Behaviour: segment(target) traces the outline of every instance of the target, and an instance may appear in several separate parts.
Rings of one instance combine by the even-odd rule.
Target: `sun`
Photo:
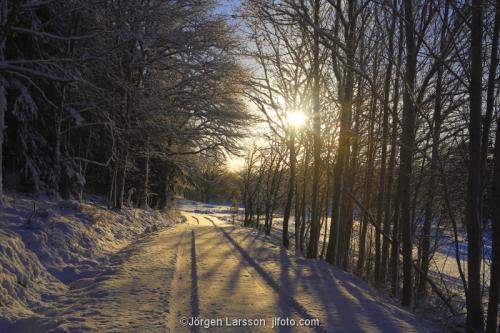
[[[295,112],[289,112],[287,115],[287,119],[289,126],[298,127],[300,127],[304,125],[306,120],[306,116],[303,112],[297,111]]]
[[[233,172],[237,172],[243,169],[244,167],[245,161],[243,158],[239,157],[229,157],[226,161],[226,167],[229,171]]]

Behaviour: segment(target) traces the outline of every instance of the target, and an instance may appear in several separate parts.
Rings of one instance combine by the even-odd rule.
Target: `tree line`
[[[266,128],[257,142],[248,149],[242,174],[242,196],[245,207],[244,224],[264,229],[269,234],[277,216],[282,227],[282,242],[285,247],[293,246],[307,258],[319,258],[362,277],[379,289],[388,291],[405,306],[425,307],[431,305],[443,308],[454,318],[459,317],[464,306],[466,311],[464,327],[469,331],[497,332],[498,326],[500,235],[500,151],[498,51],[500,4],[499,0],[383,0],[293,0],[277,1],[247,0],[244,6],[241,33],[248,42],[242,53],[253,69],[244,93],[259,113]],[[454,287],[434,262],[442,247],[450,248],[460,282]],[[297,111],[305,114],[306,122],[298,127],[292,120]]]
[[[3,186],[11,190],[29,192],[45,192],[59,197],[81,199],[84,190],[106,195],[110,206],[119,208],[126,204],[144,207],[166,208],[178,187],[198,186],[200,167],[204,158],[220,159],[224,151],[236,151],[245,126],[249,119],[241,97],[242,82],[247,75],[234,53],[240,42],[225,18],[215,12],[217,1],[175,0],[164,1],[112,0],[68,1],[0,0],[0,162],[0,200],[3,193]]]

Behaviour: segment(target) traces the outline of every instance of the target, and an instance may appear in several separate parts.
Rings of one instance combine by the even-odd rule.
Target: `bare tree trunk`
[[[150,139],[148,136],[146,144],[146,154],[145,169],[145,173],[143,187],[143,194],[141,200],[140,207],[143,208],[147,208],[148,206],[149,192],[149,187],[150,165],[150,154],[151,156],[150,147]]]
[[[498,65],[498,53],[500,9],[499,10],[500,0],[496,1],[495,20],[492,40],[491,43],[491,49],[490,64],[487,87],[486,113],[482,119],[483,121],[483,129],[481,145],[481,193],[483,194],[488,179],[487,170],[487,159],[489,144],[491,124],[493,119],[493,112],[495,95],[495,81],[498,77],[497,69]],[[483,195],[481,195],[481,200],[483,199]],[[482,207],[482,200],[481,205]]]
[[[493,204],[492,233],[492,255],[490,271],[490,282],[486,332],[496,332],[498,324],[498,310],[500,291],[500,208],[498,204]],[[491,61],[490,65],[487,92],[487,113],[493,114],[495,79],[498,66],[498,50],[500,23],[500,0],[496,0],[496,10],[494,31],[492,43]],[[498,120],[496,133],[494,159],[493,191],[493,198],[492,202],[496,203],[500,202],[500,120]]]
[[[252,203],[251,182],[251,178],[254,161],[254,156],[257,150],[253,149],[247,156],[246,167],[244,179],[244,188],[243,199],[245,207],[245,213],[244,226],[249,226],[251,221],[252,213]]]
[[[442,70],[439,70],[436,86],[436,95],[435,108],[433,117],[432,140],[433,140],[432,147],[430,172],[430,176],[424,211],[424,222],[422,230],[420,249],[421,256],[420,260],[422,273],[419,279],[418,291],[417,292],[418,300],[425,298],[426,288],[426,277],[428,272],[430,256],[430,252],[431,228],[433,216],[433,206],[436,189],[435,183],[437,179],[439,146],[441,122],[441,94]]]
[[[348,134],[352,109],[352,99],[353,93],[354,77],[352,68],[354,68],[356,22],[354,15],[357,0],[350,0],[348,3],[349,21],[345,35],[347,42],[346,52],[347,64],[345,72],[345,85],[338,88],[343,90],[341,97],[341,101],[340,130],[338,142],[338,152],[334,169],[333,189],[332,194],[333,198],[332,207],[332,220],[330,230],[329,241],[326,256],[326,261],[330,263],[337,263],[337,259],[341,258],[345,255],[339,253],[341,235],[339,234],[339,230],[343,229],[342,212],[341,210],[344,205],[342,193],[345,179],[345,170],[346,164],[349,158],[349,141]]]
[[[388,227],[387,219],[383,220],[385,199],[387,191],[386,184],[386,176],[387,148],[389,132],[389,111],[390,85],[392,77],[392,71],[394,56],[393,57],[394,47],[394,33],[396,25],[396,20],[397,16],[394,12],[392,19],[388,35],[388,50],[389,62],[387,66],[384,82],[384,100],[383,113],[381,162],[379,180],[376,219],[378,226],[382,226],[382,221],[386,222],[383,226],[384,231],[387,232]],[[376,234],[376,250],[375,273],[375,287],[378,289],[385,276],[385,267],[381,263],[381,251],[380,241],[381,236],[379,231]],[[393,1],[393,7],[397,5],[396,1]],[[390,214],[387,210],[384,214]]]
[[[375,88],[374,86],[372,91],[373,97],[370,115],[370,123],[368,136],[369,138],[368,161],[370,176],[369,174],[370,182],[370,189],[367,191],[371,192],[373,173],[375,158],[377,151],[375,135],[375,123],[377,108],[377,101]],[[375,256],[374,267],[375,287],[379,287],[378,282],[380,271],[380,250],[381,252],[380,243],[380,232],[377,228],[375,231]],[[376,50],[374,61],[374,65],[373,82],[378,82],[379,58],[379,52]],[[387,153],[387,145],[382,141],[382,148],[383,156],[381,157],[384,170],[380,169],[381,175],[385,174],[385,161]],[[378,197],[383,196],[383,189],[379,187]],[[368,221],[365,221],[366,225],[368,225]],[[380,228],[380,224],[376,225]],[[376,222],[380,223],[380,220]]]
[[[295,143],[295,130],[293,127],[290,129],[289,148],[289,155],[290,171],[288,189],[283,221],[283,228],[282,239],[284,247],[288,249],[289,247],[289,237],[288,233],[289,225],[289,220],[290,216],[293,197],[295,188],[296,168]]]
[[[6,88],[7,82],[4,76],[0,74],[0,208],[3,204],[3,146],[4,140],[5,118],[5,114],[7,110],[7,103]],[[8,1],[0,1],[0,26],[4,27],[8,19]],[[5,60],[6,36],[4,31],[0,31],[0,64]],[[20,6],[19,2],[16,6]]]
[[[270,228],[271,230],[270,223],[270,209],[269,205],[270,205],[266,200],[265,207],[265,234],[268,235],[270,234]]]
[[[323,222],[324,224],[324,232],[321,251],[320,258],[324,258],[326,250],[327,239],[328,229],[328,214],[329,210],[330,184],[330,173],[328,173],[327,177],[326,188],[325,192],[326,191],[323,202],[324,210]]]
[[[120,209],[124,206],[123,205],[125,194],[125,187],[127,175],[127,168],[129,152],[128,142],[125,149],[125,157],[123,163],[121,167],[120,184],[120,191],[117,200],[116,204],[116,208]]]
[[[432,147],[430,171],[430,176],[428,184],[428,189],[425,207],[421,246],[421,274],[419,280],[417,295],[419,300],[423,299],[426,294],[427,276],[429,267],[430,253],[431,228],[433,217],[433,207],[436,188],[436,182],[438,178],[439,166],[439,157],[440,137],[442,120],[441,111],[442,106],[443,74],[443,67],[440,63],[436,75],[435,104],[431,132],[432,130]],[[449,4],[446,0],[443,22],[443,27],[441,31],[440,44],[440,49],[441,60],[437,60],[441,62],[446,52],[445,47],[446,27],[448,23]]]
[[[488,305],[487,326],[487,332],[492,333],[497,331],[498,309],[500,289],[499,282],[500,284],[500,205],[493,205],[492,228],[492,252],[489,295]],[[493,192],[492,197],[493,202],[500,203],[500,118],[497,122],[494,156]]]
[[[0,208],[3,204],[3,147],[4,137],[5,119],[5,115],[7,106],[5,86],[6,85],[6,81],[4,77],[0,75]],[[0,40],[0,63],[3,59],[4,42]]]
[[[299,250],[300,248],[300,235],[301,215],[301,203],[298,192],[298,185],[296,182],[296,187],[295,192],[296,190],[297,194],[295,198],[295,217],[294,222],[295,250]]]
[[[69,199],[69,193],[67,183],[66,173],[62,166],[61,159],[61,154],[62,122],[64,106],[65,87],[63,86],[61,89],[61,96],[58,107],[55,111],[56,114],[55,118],[55,130],[54,137],[55,135],[54,152],[54,162],[57,176],[56,185],[59,192],[64,200]]]
[[[393,242],[390,249],[390,261],[391,293],[393,297],[397,297],[399,286],[399,228],[400,190],[401,192],[399,179],[396,184],[396,191],[393,192],[394,197],[388,195],[385,207],[386,215],[384,224],[388,225],[392,222],[392,238]],[[400,69],[402,64],[403,50],[404,30],[400,19],[399,24],[398,51],[398,55],[396,69],[396,78],[394,86],[394,97],[392,107],[392,122],[391,145],[391,151],[389,161],[389,183],[388,188],[392,189],[393,176],[396,165],[396,160],[399,145],[397,141],[399,117],[398,116],[398,109],[400,93],[400,79],[401,81]],[[384,240],[382,255],[382,267],[387,266],[384,262],[388,256],[383,254],[389,252],[389,242]],[[390,214],[392,200],[394,204],[392,208],[394,209],[393,215]]]
[[[305,249],[305,244],[306,234],[305,236],[306,228],[307,209],[306,200],[306,194],[307,188],[305,184],[304,183],[303,194],[301,212],[302,217],[301,215],[302,221],[301,219],[300,229],[299,246],[301,253],[304,253]]]
[[[118,168],[116,163],[115,163],[110,171],[112,173],[111,178],[112,176],[110,187],[108,201],[108,207],[115,207],[116,202],[117,182],[117,178]]]
[[[322,196],[321,205],[322,214],[321,219],[321,227],[324,231],[321,249],[320,253],[319,258],[323,259],[325,255],[326,251],[327,236],[328,226],[329,204],[330,190],[331,174],[327,171],[327,178],[324,187],[324,195]],[[331,149],[329,149],[325,162],[325,170],[329,170],[330,165]]]
[[[397,297],[399,290],[399,261],[400,239],[400,229],[399,225],[400,215],[401,201],[400,194],[402,190],[401,187],[401,182],[398,178],[397,191],[395,192],[394,205],[393,225],[392,234],[393,243],[391,247],[390,269],[391,273],[391,293],[393,297]]]
[[[500,281],[500,205],[493,205],[492,228],[492,255],[490,271],[491,271],[490,278],[487,324],[487,332],[495,333],[497,329],[498,309],[500,289],[499,285]],[[497,126],[495,143],[494,158],[493,192],[492,197],[493,202],[500,202],[500,118],[497,122]]]
[[[359,146],[359,141],[360,121],[362,101],[363,91],[362,86],[362,82],[361,78],[358,78],[357,87],[357,96],[355,101],[354,120],[354,132],[355,134],[352,139],[352,147],[348,178],[347,183],[353,186],[354,184],[358,168]],[[348,238],[348,245],[349,247],[352,230],[354,201],[348,197],[346,199],[345,220],[350,222],[350,228]],[[349,254],[347,250],[343,257],[342,268],[345,270],[347,270]]]
[[[397,13],[391,13],[391,23],[388,35],[389,40],[388,51],[389,62],[386,70],[384,84],[384,109],[382,125],[382,146],[379,186],[379,193],[378,197],[376,221],[379,226],[383,225],[384,232],[388,233],[389,225],[387,216],[390,216],[389,209],[384,210],[387,201],[386,197],[390,198],[390,193],[391,187],[388,186],[392,177],[392,172],[388,175],[386,174],[387,152],[387,146],[389,138],[389,101],[391,88],[392,70],[394,63],[394,32],[396,29]],[[388,242],[383,239],[383,245],[381,250],[380,244],[377,244],[377,251],[383,252],[376,258],[375,267],[375,287],[379,288],[380,284],[385,282],[386,259],[388,247],[384,245]],[[394,12],[397,5],[397,1],[393,1]],[[380,243],[380,233],[377,233],[377,237],[378,243]],[[386,178],[388,183],[386,186]]]
[[[300,222],[296,225],[296,229],[298,242],[296,245],[296,249],[300,250],[301,253],[304,253],[305,228],[306,220],[306,205],[307,183],[307,173],[309,165],[309,153],[308,149],[309,145],[306,145],[304,152],[304,158],[303,169],[304,167],[302,178],[302,196],[300,204],[300,209],[297,210],[298,218]]]
[[[481,145],[482,81],[482,32],[483,28],[482,21],[482,8],[483,4],[482,0],[472,0],[471,9],[472,14],[471,33],[470,60],[471,65],[470,70],[471,77],[469,89],[470,97],[470,110],[469,133],[470,138],[469,147],[469,166],[468,189],[466,216],[466,221],[468,241],[467,254],[468,262],[468,285],[466,297],[467,317],[467,324],[469,332],[474,330],[483,331],[483,315],[481,297],[481,254],[482,250],[481,237],[481,213],[480,209],[481,181],[481,163],[480,159]]]
[[[372,96],[370,111],[369,122],[368,146],[367,159],[365,170],[365,184],[363,204],[369,213],[371,207],[373,178],[374,151],[375,151],[373,136],[374,136],[374,119],[376,107],[375,96]],[[358,253],[357,272],[358,276],[363,276],[363,271],[365,267],[366,248],[366,237],[369,223],[367,214],[363,214],[360,223],[360,232]]]
[[[163,175],[163,190],[160,195],[159,202],[159,209],[167,212],[170,207],[171,197],[171,183],[173,176],[172,178],[171,164],[169,163],[165,163],[165,164],[162,171]],[[243,202],[245,203],[245,208],[246,206],[246,201],[244,198]],[[245,217],[248,213],[245,209]]]
[[[402,141],[400,157],[400,171],[399,175],[400,181],[401,213],[401,221],[403,260],[403,279],[402,306],[408,306],[411,304],[412,292],[412,242],[410,210],[410,190],[412,171],[412,165],[415,140],[415,124],[416,116],[414,100],[416,67],[415,25],[413,11],[413,0],[404,0],[404,7],[405,26],[406,46],[406,66],[404,95],[403,116]]]
[[[274,214],[274,210],[277,204],[277,199],[278,193],[280,188],[281,178],[283,174],[282,161],[281,156],[277,156],[278,160],[274,169],[273,174],[270,190],[270,195],[269,199],[270,203],[269,208],[269,223],[268,227],[269,227],[267,234],[269,235],[271,231]],[[278,154],[280,153],[275,153]]]
[[[313,37],[314,41],[313,50],[313,94],[312,98],[313,102],[313,154],[314,162],[313,173],[312,196],[312,216],[310,233],[310,237],[307,250],[307,258],[317,258],[318,254],[318,247],[320,231],[319,208],[319,183],[321,163],[321,147],[320,126],[321,122],[320,115],[320,85],[319,40],[319,26],[320,4],[320,0],[315,0],[314,5],[314,30]]]
[[[396,76],[393,90],[392,117],[391,147],[388,164],[386,193],[384,205],[384,210],[383,231],[389,236],[391,229],[391,221],[392,217],[391,212],[393,196],[393,178],[396,161],[397,149],[397,142],[398,116],[397,116],[399,100],[400,69],[402,60],[403,38],[402,30],[400,29],[398,40],[398,52],[396,64]],[[390,254],[389,252],[390,244],[385,237],[384,239],[383,237],[381,267],[381,280],[383,284],[386,280],[386,276],[388,271],[388,266]],[[394,16],[397,16],[396,7],[394,7]],[[397,242],[397,236],[396,238],[393,233],[393,239]]]
[[[295,190],[296,194],[295,201],[295,219],[294,223],[295,241],[295,250],[298,251],[301,249],[300,244],[300,229],[302,221],[301,217],[302,215],[302,203],[305,197],[305,184],[303,181],[302,191],[302,195],[299,196],[299,184],[298,179],[295,184]],[[307,158],[307,144],[304,148],[303,174],[301,178],[304,180],[306,172],[307,164],[306,162]]]

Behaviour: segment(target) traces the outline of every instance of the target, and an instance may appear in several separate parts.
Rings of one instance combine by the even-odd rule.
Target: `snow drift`
[[[171,217],[156,211],[125,208],[119,211],[110,210],[105,207],[103,201],[96,197],[89,198],[85,203],[70,201],[55,202],[43,197],[35,198],[10,193],[4,196],[4,207],[0,209],[0,333],[29,318],[32,320],[45,309],[50,309],[55,298],[67,292],[71,283],[81,278],[95,275],[100,266],[104,266],[109,257],[123,248],[142,235],[166,226],[176,219],[173,213]]]

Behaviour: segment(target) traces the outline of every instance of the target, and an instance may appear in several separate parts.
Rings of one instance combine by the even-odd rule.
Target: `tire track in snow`
[[[168,332],[177,332],[179,320],[179,316],[186,313],[182,303],[178,301],[183,299],[185,296],[182,291],[190,293],[190,288],[185,289],[185,284],[190,281],[185,279],[182,273],[184,271],[185,261],[183,257],[186,244],[184,243],[187,230],[186,230],[181,233],[177,246],[177,251],[175,257],[175,261],[174,265],[175,269],[170,289],[171,291],[169,309],[169,314],[167,319],[168,325]]]
[[[196,262],[196,245],[195,234],[194,230],[191,230],[191,288],[191,299],[192,317],[199,317],[199,305],[198,290],[198,286]],[[197,332],[197,326],[191,326],[191,332]]]

